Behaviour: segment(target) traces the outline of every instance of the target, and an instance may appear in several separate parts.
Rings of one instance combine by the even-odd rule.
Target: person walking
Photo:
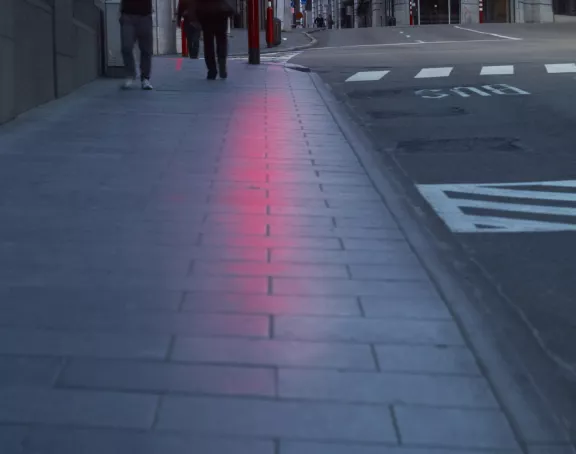
[[[177,11],[177,25],[182,27],[183,34],[185,33],[188,45],[188,54],[191,59],[199,59],[199,47],[201,28],[194,10],[189,7],[190,0],[179,0]]]
[[[120,10],[121,46],[123,59],[126,70],[126,78],[121,88],[127,89],[131,88],[136,78],[136,65],[134,57],[134,45],[138,43],[140,54],[140,69],[141,87],[145,90],[152,90],[153,87],[150,81],[153,49],[153,41],[152,0],[121,0]]]
[[[190,8],[195,10],[192,14],[196,14],[201,26],[204,40],[204,56],[207,69],[207,80],[215,80],[218,75],[223,79],[227,79],[228,27],[228,18],[234,15],[236,10],[235,5],[235,0],[190,0]]]

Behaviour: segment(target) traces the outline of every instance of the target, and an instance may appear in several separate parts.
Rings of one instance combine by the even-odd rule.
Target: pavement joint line
[[[522,39],[523,38],[512,37],[504,35],[497,34],[495,33],[485,32],[469,28],[458,26],[454,26],[454,28],[458,29],[472,32],[480,34],[487,35],[508,40],[517,41],[521,41]]]

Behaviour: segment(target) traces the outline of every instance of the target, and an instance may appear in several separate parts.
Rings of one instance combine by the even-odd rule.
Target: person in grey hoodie
[[[201,25],[204,39],[204,57],[208,72],[207,77],[208,80],[215,80],[218,75],[223,79],[227,79],[227,63],[228,41],[227,29],[228,23],[228,18],[235,14],[235,0],[190,0],[190,7],[194,8],[194,12]]]
[[[153,50],[153,26],[152,15],[153,11],[152,0],[121,0],[120,10],[121,42],[122,54],[127,74],[124,82],[122,88],[127,89],[131,88],[136,78],[136,69],[134,55],[134,47],[137,41],[140,51],[140,69],[141,87],[145,90],[153,90],[150,80]]]

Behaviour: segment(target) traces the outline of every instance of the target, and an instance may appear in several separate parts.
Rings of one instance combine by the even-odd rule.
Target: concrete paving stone
[[[335,223],[337,227],[344,228],[387,228],[391,229],[398,228],[398,225],[393,218],[384,215],[377,217],[370,215],[362,217],[361,216],[351,217],[344,214],[335,217]]]
[[[441,374],[474,375],[480,375],[479,368],[473,355],[468,349],[457,346],[435,346],[391,345],[376,345],[375,349],[381,371],[394,371],[420,373]]]
[[[274,320],[274,337],[278,339],[318,341],[358,342],[388,344],[437,345],[448,345],[457,346],[464,345],[464,341],[455,323],[451,321],[421,320],[397,320],[325,317],[283,316],[276,316]]]
[[[207,215],[206,224],[211,225],[226,223],[240,224],[247,223],[255,223],[259,222],[273,226],[279,224],[297,226],[333,226],[332,219],[329,217],[318,216],[312,217],[290,216],[274,216],[270,215],[266,216],[258,216],[254,215],[246,216],[242,216],[227,214],[216,213]]]
[[[230,223],[217,224],[211,223],[191,227],[191,231],[195,230],[203,234],[209,233],[210,234],[226,236],[241,235],[253,235],[257,236],[266,235],[268,231],[268,225],[264,222],[259,221],[255,222],[247,222],[241,225]]]
[[[60,332],[54,331],[15,329],[0,328],[0,355],[35,355],[58,356],[80,356],[109,358],[162,359],[166,357],[171,336],[133,335],[106,333]]]
[[[452,320],[452,316],[444,303],[439,296],[425,297],[390,298],[382,297],[364,297],[361,297],[361,306],[366,318],[395,318],[428,319]]]
[[[429,282],[430,280],[425,270],[421,267],[408,265],[406,266],[390,265],[386,266],[370,265],[350,265],[350,270],[352,279],[357,280],[383,280],[414,281]],[[386,241],[389,243],[396,243],[399,241]],[[346,239],[344,239],[344,244],[346,244]]]
[[[28,429],[26,427],[10,425],[0,425],[0,452],[3,454],[24,454],[24,441],[28,433]]]
[[[328,278],[279,278],[273,278],[273,293],[280,295],[307,295],[330,296],[368,296],[395,297],[406,298],[411,297],[415,298],[422,297],[431,298],[437,296],[437,292],[430,282],[417,281],[405,282],[366,280],[336,280]],[[274,249],[272,252],[272,261],[275,256]],[[307,252],[311,254],[312,250]]]
[[[48,310],[30,312],[18,310],[12,311],[0,311],[0,322],[5,326],[32,328],[57,329],[75,332],[89,330],[135,334],[146,333],[158,335],[165,334],[196,336],[222,336],[269,337],[269,320],[267,316],[231,314],[185,314],[173,312],[144,311],[111,311],[103,312],[95,310],[88,310],[76,308],[65,312],[59,312]]]
[[[334,238],[316,238],[294,237],[246,236],[232,236],[213,234],[204,234],[201,241],[203,246],[216,246],[223,247],[227,246],[240,247],[269,248],[283,248],[306,249],[322,249],[341,250],[342,246],[338,240]]]
[[[190,254],[190,259],[198,261],[229,261],[252,262],[267,262],[267,253],[266,248],[260,247],[261,248],[233,247],[219,247],[207,245],[205,246],[199,246],[192,251],[194,252]]]
[[[182,306],[182,310],[198,313],[239,313],[256,314],[285,315],[321,315],[344,316],[360,316],[361,314],[358,303],[355,298],[282,297],[270,295],[224,295],[214,298],[209,295],[192,293],[187,295]]]
[[[30,454],[156,454],[187,454],[191,453],[208,454],[274,454],[274,445],[272,441],[251,440],[230,438],[226,439],[221,438],[193,437],[180,434],[166,434],[151,432],[110,431],[98,429],[87,430],[48,428],[35,428],[28,439],[27,443]]]
[[[166,397],[161,408],[157,426],[159,430],[180,430],[193,431],[208,434],[235,435],[282,438],[301,438],[312,439],[396,443],[396,437],[388,407],[307,403],[303,402],[284,402],[274,401],[201,398]]]
[[[453,447],[458,448],[497,449],[517,449],[518,445],[508,422],[504,414],[496,410],[477,410],[449,409],[403,406],[395,406],[394,410],[402,442],[408,445],[415,444],[419,445]]]
[[[271,206],[290,206],[314,208],[321,209],[326,207],[326,205],[323,194],[319,190],[308,197],[304,196],[304,194],[296,194],[292,197],[288,196],[271,196],[267,199],[267,203]]]
[[[317,265],[290,264],[284,263],[214,262],[199,262],[193,264],[192,271],[192,275],[223,275],[289,277],[302,277],[337,278],[348,279],[348,273],[345,266],[341,265],[329,265],[325,264]]]
[[[56,358],[51,358],[7,356],[0,356],[0,387],[23,386],[51,387],[57,375],[63,366],[63,361]]]
[[[556,445],[538,446],[532,446],[528,445],[528,454],[574,454],[576,451],[576,446],[565,445],[561,446]]]
[[[171,358],[176,361],[222,363],[248,365],[342,369],[359,370],[375,370],[375,363],[368,345],[346,345],[334,343],[285,341],[273,340],[223,339],[177,338]]]
[[[149,429],[152,425],[159,400],[157,396],[110,392],[91,392],[67,390],[51,390],[28,387],[12,387],[10,388],[0,388],[0,423],[27,424],[43,424],[142,429]]]
[[[429,447],[395,447],[378,444],[379,445],[325,443],[313,442],[281,441],[280,446],[280,454],[383,454],[521,454],[521,450],[497,450],[481,451],[466,449],[448,449]]]
[[[276,206],[272,205],[270,208],[270,215],[293,216],[325,216],[338,217],[343,216],[352,218],[359,217],[372,217],[377,219],[381,217],[387,219],[391,216],[389,213],[382,205],[379,210],[372,210],[368,208],[356,207],[333,208],[329,207],[320,208],[312,207],[282,206]]]
[[[336,371],[312,371],[279,369],[279,397],[285,398],[380,404],[439,406],[473,408],[490,408],[497,409],[498,405],[485,379],[478,377],[460,377],[417,374],[344,372]]]
[[[184,290],[202,292],[221,292],[238,293],[261,294],[267,294],[269,285],[267,277],[255,277],[217,276],[190,276],[186,281],[183,287]]]
[[[400,247],[407,250],[411,250],[406,241],[391,241],[376,239],[369,239],[349,238],[347,239],[343,239],[344,249],[351,250],[364,250],[376,252],[387,252],[396,250]]]
[[[115,390],[137,391],[155,393],[189,393],[235,395],[246,395],[272,397],[276,396],[275,373],[273,369],[214,366],[186,365],[157,362],[94,360],[72,360],[60,376],[58,382],[58,387],[76,387]]]
[[[291,249],[276,248],[271,251],[271,263],[315,263],[338,264],[351,265],[355,264],[374,265],[410,265],[418,266],[419,262],[414,254],[374,254],[369,251],[351,251],[345,250],[339,251],[325,250],[303,251]],[[275,228],[272,225],[271,229]]]
[[[397,229],[383,229],[341,228],[333,226],[329,227],[305,226],[288,226],[276,225],[270,228],[270,235],[288,236],[323,237],[350,238],[369,238],[393,241],[404,241],[403,233]]]

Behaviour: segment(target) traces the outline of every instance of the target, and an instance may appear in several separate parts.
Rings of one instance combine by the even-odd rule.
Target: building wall
[[[34,107],[67,94],[79,87],[99,76],[102,72],[101,25],[101,11],[95,4],[94,0],[0,0],[0,93],[0,123],[6,122],[21,113]]]
[[[552,5],[553,0],[509,0],[512,2],[510,22],[545,23],[554,21],[554,17]],[[460,0],[460,24],[475,24],[479,22],[479,7],[478,0]],[[409,0],[392,0],[394,3],[394,15],[397,25],[409,25]],[[380,26],[385,23],[385,14],[382,0],[371,0],[372,6],[372,26]],[[314,0],[314,5],[321,5],[323,0]],[[357,16],[355,18],[355,27],[359,24]],[[355,8],[357,8],[358,0],[354,1]],[[576,0],[569,0],[575,4],[576,6]]]

